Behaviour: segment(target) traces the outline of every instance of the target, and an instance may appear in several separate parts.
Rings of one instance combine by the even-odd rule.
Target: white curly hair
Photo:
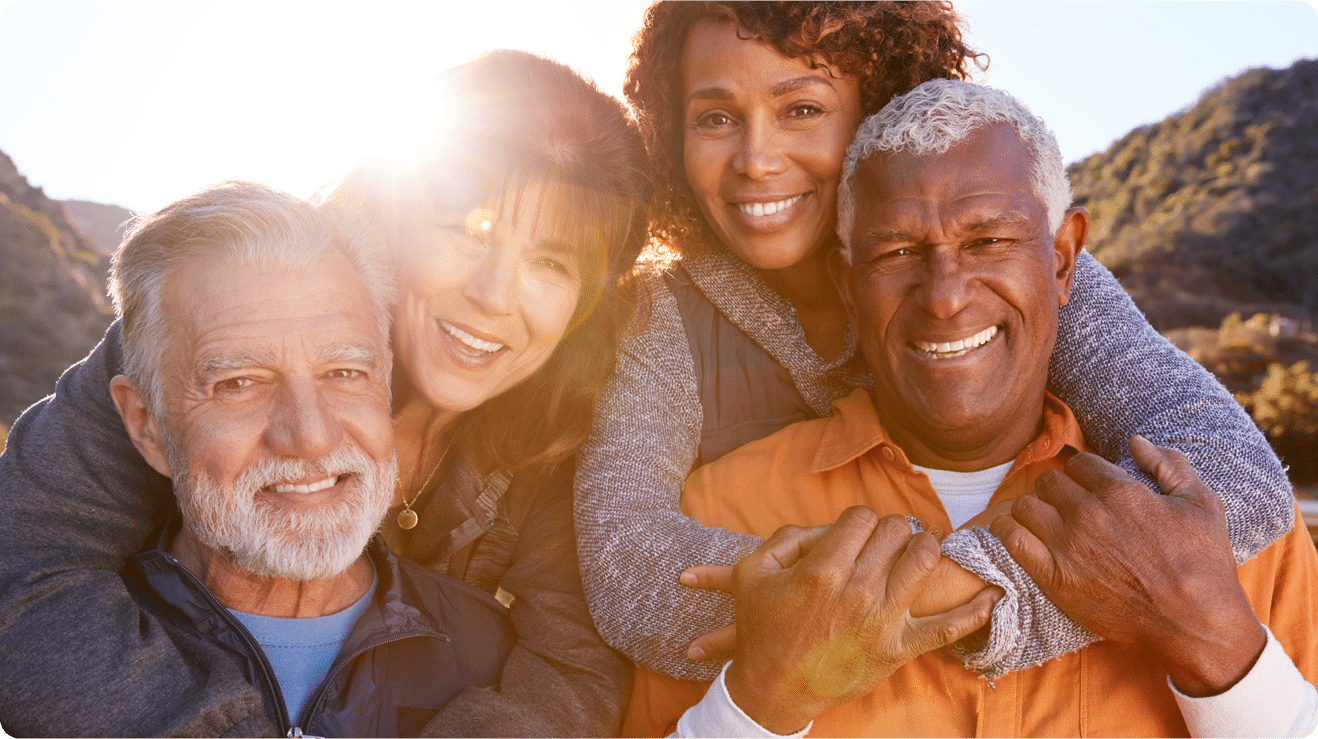
[[[1020,101],[1001,90],[960,80],[938,79],[923,83],[904,95],[894,98],[881,110],[863,121],[847,151],[838,192],[838,232],[846,252],[850,250],[850,234],[855,216],[854,180],[859,162],[880,152],[901,152],[918,155],[943,153],[975,131],[990,125],[1006,123],[1015,129],[1032,157],[1032,178],[1034,190],[1046,208],[1049,231],[1055,233],[1072,201],[1072,191],[1056,138],[1052,131]]]

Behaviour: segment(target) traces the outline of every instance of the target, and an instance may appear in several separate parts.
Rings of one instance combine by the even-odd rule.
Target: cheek
[[[527,323],[530,334],[529,343],[552,349],[567,331],[579,299],[579,288],[574,285],[556,284],[524,276],[523,281]]]

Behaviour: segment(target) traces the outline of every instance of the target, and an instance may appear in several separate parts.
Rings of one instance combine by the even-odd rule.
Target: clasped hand
[[[939,614],[917,618],[909,610],[942,560],[938,541],[928,533],[911,534],[909,522],[898,516],[880,517],[867,507],[848,508],[834,525],[814,528],[783,527],[733,569],[731,588],[736,600],[737,646],[725,680],[732,699],[763,727],[777,733],[794,733],[827,709],[862,696],[906,662],[926,652],[957,641],[987,623],[1000,591],[986,588],[970,602]]]

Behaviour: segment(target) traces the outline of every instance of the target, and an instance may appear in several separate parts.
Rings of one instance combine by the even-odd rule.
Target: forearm
[[[694,638],[731,623],[734,613],[729,595],[683,587],[677,581],[682,570],[695,564],[733,564],[760,544],[757,538],[704,527],[680,513],[680,500],[685,478],[696,460],[703,410],[697,397],[691,353],[673,297],[657,282],[652,284],[651,300],[621,348],[615,373],[602,394],[594,426],[580,454],[575,490],[577,542],[586,597],[598,631],[609,644],[646,669],[684,679],[713,680],[719,664],[697,663],[686,660],[686,648]]]
[[[1158,445],[1183,452],[1204,480],[1223,499],[1229,532],[1238,563],[1250,558],[1286,532],[1293,522],[1289,485],[1281,465],[1256,427],[1220,384],[1200,366],[1169,343],[1148,324],[1113,276],[1085,252],[1077,263],[1073,300],[1061,312],[1057,346],[1050,361],[1050,389],[1073,409],[1085,432],[1086,441],[1100,454],[1117,462],[1137,479],[1157,489],[1156,483],[1135,464],[1128,451],[1129,437],[1138,433]],[[965,656],[966,666],[992,677],[1033,666],[1098,640],[1059,611],[985,529],[955,533],[945,541],[944,553],[1007,593],[995,611],[992,636],[983,651]]]
[[[1167,341],[1150,326],[1112,275],[1087,254],[1082,254],[1076,269],[1075,300],[1061,311],[1058,343],[1050,362],[1050,389],[1072,408],[1084,429],[1086,440],[1095,451],[1126,469],[1132,476],[1156,490],[1156,483],[1133,462],[1128,447],[1130,436],[1139,434],[1158,446],[1183,452],[1203,481],[1223,500],[1229,533],[1238,564],[1250,559],[1286,533],[1293,524],[1291,488],[1282,465],[1251,419],[1209,372]]]

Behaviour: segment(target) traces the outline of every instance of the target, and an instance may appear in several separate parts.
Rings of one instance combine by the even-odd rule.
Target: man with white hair
[[[111,394],[134,444],[152,467],[171,479],[181,515],[161,532],[156,548],[135,557],[123,575],[138,604],[161,619],[191,669],[250,689],[233,698],[235,712],[262,705],[265,720],[237,726],[253,735],[401,736],[418,734],[447,701],[468,686],[495,684],[514,637],[504,609],[486,593],[392,556],[374,533],[394,498],[396,474],[389,402],[389,284],[381,259],[321,209],[257,184],[229,183],[201,191],[139,221],[113,260],[111,290],[122,323],[126,374],[112,380]]]
[[[839,197],[842,252],[834,256],[835,279],[875,384],[835,403],[833,417],[798,423],[695,471],[688,479],[681,506],[700,522],[770,538],[733,570],[738,642],[734,658],[711,689],[639,673],[628,727],[638,733],[674,728],[683,736],[827,735],[1037,736],[1092,735],[1303,736],[1318,727],[1318,647],[1311,635],[1318,609],[1318,556],[1302,524],[1238,568],[1219,499],[1201,483],[1184,457],[1134,437],[1131,454],[1166,492],[1158,494],[1089,451],[1075,417],[1045,386],[1061,306],[1068,301],[1074,264],[1088,234],[1088,213],[1070,206],[1070,192],[1055,139],[1042,122],[1006,93],[960,81],[937,80],[918,87],[863,123],[848,151]],[[1059,618],[1031,636],[1044,641],[1092,631],[1065,656],[983,680],[960,659],[1024,619],[1010,576],[989,586],[956,564],[964,537],[986,537],[990,525],[1023,570],[1073,622]],[[919,520],[925,530],[914,535],[905,515]],[[990,620],[990,631],[963,639]],[[958,641],[958,655],[938,648]]]

